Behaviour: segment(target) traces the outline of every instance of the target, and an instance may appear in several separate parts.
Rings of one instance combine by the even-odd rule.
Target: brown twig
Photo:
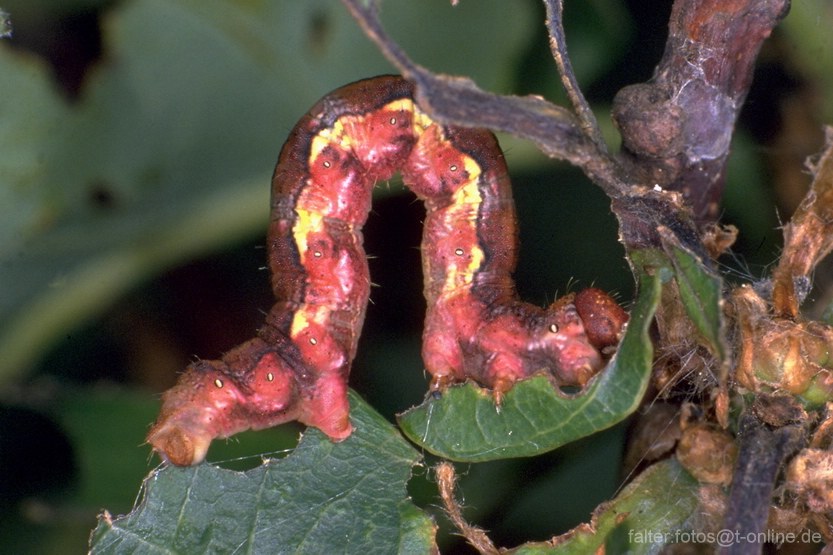
[[[800,449],[807,440],[801,426],[792,424],[771,430],[750,412],[743,415],[740,424],[740,449],[735,469],[723,526],[724,530],[738,532],[738,541],[732,541],[718,551],[722,555],[749,555],[761,553],[763,544],[745,541],[749,538],[762,537],[766,527],[775,481],[779,471],[788,457]]]
[[[586,135],[591,139],[602,152],[606,152],[607,148],[601,134],[596,117],[583,94],[578,83],[567,52],[566,38],[563,26],[563,0],[544,0],[546,12],[546,20],[549,36],[550,49],[559,71],[560,78]]]
[[[435,469],[439,491],[447,515],[463,537],[481,554],[499,555],[500,551],[493,543],[484,530],[468,523],[463,516],[461,508],[455,497],[456,473],[452,464],[448,462],[441,462]]]

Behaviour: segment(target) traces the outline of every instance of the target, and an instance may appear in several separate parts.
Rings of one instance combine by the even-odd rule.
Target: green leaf
[[[263,465],[245,472],[230,471],[206,464],[188,468],[165,467],[152,473],[145,481],[143,498],[131,514],[114,519],[103,515],[91,539],[92,553],[140,552],[145,553],[331,553],[347,551],[357,553],[429,553],[436,548],[434,542],[435,527],[431,519],[410,502],[405,488],[413,467],[420,459],[419,455],[386,420],[355,395],[351,393],[351,417],[356,430],[350,438],[340,443],[333,443],[317,430],[309,429],[293,453],[281,460],[266,460]]]
[[[10,380],[34,365],[52,342],[111,305],[128,288],[173,265],[253,236],[264,236],[268,221],[270,176],[281,145],[292,126],[321,95],[356,79],[391,72],[391,68],[340,4],[333,0],[252,2],[176,0],[133,0],[119,2],[102,16],[102,57],[89,72],[79,98],[70,104],[56,92],[45,62],[0,43],[0,238],[0,382]],[[447,5],[420,2],[388,3],[386,13],[405,12],[390,28],[406,44],[430,31],[449,41],[441,48],[434,45],[422,62],[444,71],[473,74],[488,88],[505,88],[534,21],[532,10],[493,0],[458,11]],[[2,4],[9,13],[35,22],[45,3],[11,0]],[[452,48],[455,43],[475,45],[483,63],[472,66],[471,48]]]
[[[714,355],[721,361],[726,361],[727,348],[723,341],[724,333],[724,326],[722,306],[722,290],[723,284],[721,278],[708,268],[701,259],[681,244],[670,231],[661,228],[659,232],[663,246],[673,267],[680,298],[687,315],[710,347]]]
[[[599,507],[594,515],[594,521],[590,527],[581,527],[556,539],[555,544],[548,542],[526,544],[510,551],[514,555],[556,554],[560,555],[594,553],[604,546],[605,552],[637,554],[657,552],[663,545],[674,542],[677,531],[686,530],[690,519],[698,512],[698,482],[685,471],[676,460],[672,459],[655,464],[640,475],[612,501]]]
[[[499,410],[495,404],[491,393],[470,382],[449,388],[440,398],[429,397],[423,404],[399,415],[398,420],[403,431],[411,440],[432,453],[452,460],[478,462],[506,458],[537,455],[614,425],[636,409],[646,389],[649,380],[653,350],[648,331],[659,300],[662,281],[669,273],[657,271],[641,271],[640,276],[640,292],[631,312],[627,331],[618,351],[605,370],[580,395],[568,396],[557,390],[546,377],[535,377],[517,384],[505,395]]]

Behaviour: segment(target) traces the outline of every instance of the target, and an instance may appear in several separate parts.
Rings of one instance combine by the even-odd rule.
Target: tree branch
[[[754,65],[762,43],[788,11],[790,0],[676,0],[672,10],[665,52],[650,82],[622,88],[614,102],[614,120],[622,134],[624,149],[622,160],[642,182],[681,192],[692,207],[697,220],[703,222],[716,219],[723,188],[725,167],[735,122],[752,81]]]
[[[804,431],[798,424],[791,424],[778,428],[770,429],[749,411],[741,417],[739,434],[740,448],[732,482],[723,529],[741,533],[741,539],[748,537],[760,537],[765,530],[769,513],[776,478],[785,460],[803,446],[806,442]],[[749,555],[761,553],[762,544],[739,541],[719,549],[720,555]]]
[[[697,223],[714,219],[722,190],[723,174],[734,123],[750,83],[754,61],[761,44],[776,23],[787,13],[788,0],[675,0],[666,51],[651,83],[626,87],[617,95],[613,116],[622,133],[625,151],[615,159],[609,155],[594,126],[591,112],[582,97],[567,58],[560,21],[560,0],[546,0],[553,51],[572,101],[580,117],[537,96],[501,96],[481,90],[469,79],[434,74],[413,62],[385,32],[378,17],[378,0],[341,0],[380,50],[416,87],[416,101],[435,119],[443,123],[503,131],[534,142],[547,156],[568,161],[580,168],[612,198],[612,207],[620,223],[620,237],[627,250],[663,245],[657,230],[662,226],[678,237],[679,242],[708,263],[707,252],[700,239]]]

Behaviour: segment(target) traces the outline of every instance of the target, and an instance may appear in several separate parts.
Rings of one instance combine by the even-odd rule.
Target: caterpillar
[[[545,309],[520,301],[511,277],[518,256],[516,216],[506,164],[496,138],[487,130],[441,126],[415,105],[412,84],[398,76],[382,76],[350,84],[325,96],[297,123],[283,147],[272,178],[271,219],[268,232],[268,257],[275,302],[257,336],[214,360],[192,363],[164,396],[161,412],[147,440],[165,460],[177,465],[201,463],[213,438],[226,437],[247,429],[261,429],[294,420],[319,429],[336,442],[351,435],[347,380],[369,298],[370,280],[361,231],[370,210],[373,185],[401,171],[403,181],[425,204],[427,212],[421,244],[427,309],[422,352],[425,367],[432,377],[431,390],[441,391],[450,384],[470,379],[493,389],[498,398],[516,382],[535,373],[546,372],[557,385],[582,386],[605,365],[605,354],[617,343],[627,315],[607,293],[592,288],[563,297]]]

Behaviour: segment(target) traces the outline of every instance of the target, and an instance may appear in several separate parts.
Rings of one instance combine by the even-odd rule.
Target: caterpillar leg
[[[307,425],[316,427],[328,436],[332,441],[340,441],[349,437],[353,429],[349,417],[348,389],[346,376],[339,373],[330,373],[318,377],[309,397],[302,395],[298,420]]]

